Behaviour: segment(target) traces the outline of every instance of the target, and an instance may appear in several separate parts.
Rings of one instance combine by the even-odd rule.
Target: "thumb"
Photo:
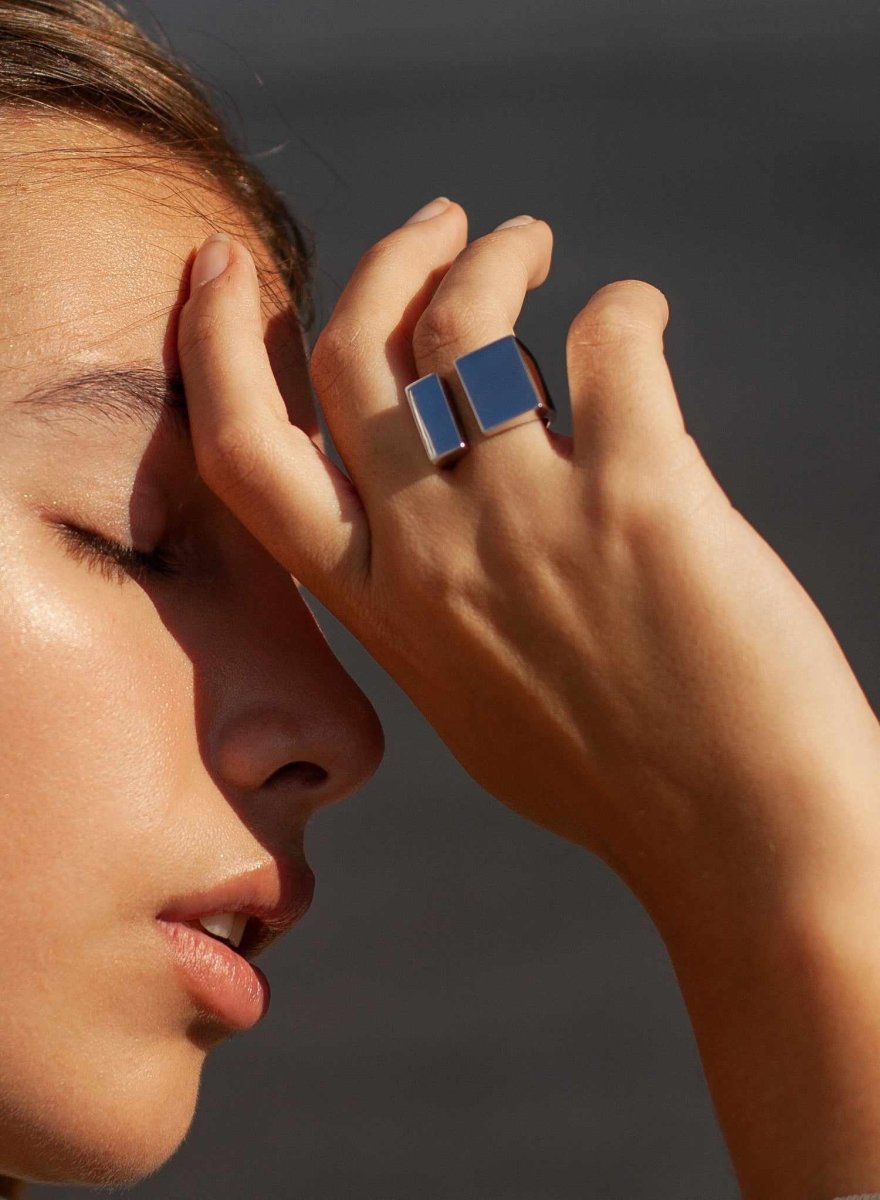
[[[196,462],[203,480],[269,552],[325,605],[333,610],[339,597],[364,570],[370,536],[363,507],[354,486],[298,425],[292,424],[272,369],[264,340],[258,273],[251,253],[243,243],[220,233],[206,240],[193,262],[190,278],[190,295],[179,314],[178,350]]]

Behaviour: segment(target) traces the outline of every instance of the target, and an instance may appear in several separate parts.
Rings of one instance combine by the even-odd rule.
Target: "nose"
[[[382,728],[371,702],[337,659],[292,577],[262,549],[252,559],[223,606],[223,616],[211,622],[210,647],[205,648],[211,665],[204,675],[205,720],[202,731],[205,751],[220,783],[248,804],[248,819],[276,826],[264,832],[281,837],[320,807],[350,795],[371,778],[385,751]]]

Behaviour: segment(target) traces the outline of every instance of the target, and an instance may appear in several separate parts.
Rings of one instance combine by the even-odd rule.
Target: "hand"
[[[692,904],[685,880],[723,866],[746,895],[769,866],[829,844],[838,829],[876,821],[866,798],[880,759],[880,733],[875,717],[824,619],[792,574],[728,500],[685,428],[662,349],[668,309],[660,291],[631,280],[600,289],[573,320],[566,344],[574,439],[549,431],[537,420],[483,440],[463,412],[470,449],[450,470],[436,469],[426,458],[404,397],[404,384],[434,370],[453,383],[452,359],[512,331],[528,290],[544,282],[550,267],[552,233],[542,220],[497,230],[468,244],[465,211],[452,202],[437,216],[396,229],[364,254],[313,350],[311,378],[349,479],[289,417],[263,346],[258,280],[250,253],[236,241],[226,273],[196,289],[180,314],[179,347],[197,464],[206,482],[272,554],[344,622],[411,697],[465,768],[482,786],[521,814],[599,853],[651,905]]]

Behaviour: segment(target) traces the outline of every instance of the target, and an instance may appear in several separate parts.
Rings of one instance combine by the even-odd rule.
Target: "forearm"
[[[674,966],[689,1013],[715,1108],[745,1200],[818,1200],[880,1190],[880,838],[874,825],[848,834],[831,832],[811,861],[793,865],[768,856],[765,870],[752,871],[748,886],[718,878],[686,906],[653,914]]]

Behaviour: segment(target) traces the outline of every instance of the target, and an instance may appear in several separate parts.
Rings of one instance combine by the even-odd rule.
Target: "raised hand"
[[[667,305],[657,289],[633,280],[602,287],[573,319],[565,341],[574,439],[548,431],[538,419],[483,439],[460,404],[470,449],[448,470],[428,461],[403,394],[406,384],[434,370],[458,393],[453,359],[512,332],[527,291],[547,278],[552,232],[542,220],[500,228],[468,245],[465,212],[453,202],[387,235],[362,257],[311,357],[313,384],[349,476],[340,472],[290,417],[264,347],[258,279],[249,251],[234,241],[228,268],[208,283],[197,260],[191,296],[181,312],[179,347],[198,467],[208,485],[281,563],[343,621],[409,694],[467,770],[488,790],[520,813],[599,853],[643,900],[667,942],[690,1011],[715,1105],[747,1200],[823,1200],[880,1185],[880,1016],[880,955],[865,936],[880,909],[879,852],[880,727],[829,626],[796,579],[730,502],[685,429],[663,352]]]
[[[449,202],[437,215],[397,228],[363,255],[314,348],[310,364],[315,390],[350,479],[289,418],[263,346],[258,282],[250,252],[236,241],[225,273],[195,290],[180,315],[179,346],[197,463],[206,482],[283,565],[345,623],[412,698],[466,769],[490,792],[528,817],[598,852],[626,877],[663,877],[687,855],[747,854],[750,842],[813,839],[829,785],[844,809],[863,769],[875,769],[880,746],[877,723],[830,629],[794,576],[730,503],[686,431],[662,351],[668,306],[651,285],[629,280],[600,289],[572,321],[566,341],[574,440],[546,430],[538,420],[482,438],[464,404],[459,405],[471,449],[449,469],[428,462],[402,391],[406,383],[434,370],[456,387],[452,359],[512,331],[527,291],[545,281],[550,267],[552,233],[540,219],[496,230],[468,245],[465,211]]]

